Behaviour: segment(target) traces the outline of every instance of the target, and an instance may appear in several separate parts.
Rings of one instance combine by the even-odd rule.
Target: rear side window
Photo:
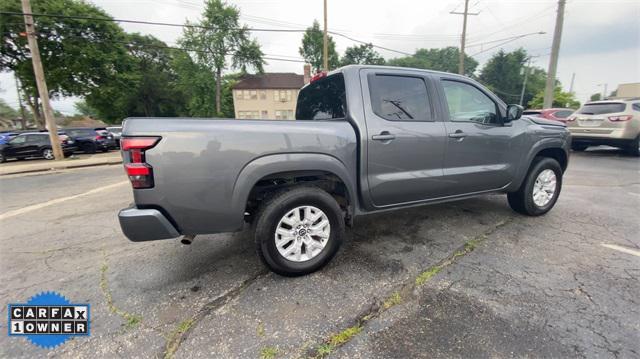
[[[69,136],[76,137],[91,136],[96,132],[93,130],[65,130],[65,131]]]
[[[344,79],[342,74],[338,73],[316,81],[301,90],[299,94],[296,109],[296,120],[329,120],[344,119],[346,116],[346,97]]]
[[[593,103],[591,104],[585,104],[577,113],[581,114],[594,115],[607,114],[612,113],[616,113],[625,111],[626,105],[623,103]]]
[[[368,80],[373,113],[389,121],[432,121],[426,85],[422,78],[401,76],[370,74]]]
[[[523,115],[540,115],[541,113],[541,111],[525,111],[524,110]]]
[[[640,103],[634,103],[633,105],[632,103],[633,110],[638,111],[640,111]]]
[[[554,113],[554,116],[558,118],[566,118],[572,114],[573,112],[574,111],[562,110]]]

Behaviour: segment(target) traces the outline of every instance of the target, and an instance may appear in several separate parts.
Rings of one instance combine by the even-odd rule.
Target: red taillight
[[[615,122],[619,122],[628,121],[632,119],[634,117],[631,115],[624,115],[620,116],[612,116],[608,117],[609,121]]]
[[[104,136],[98,135],[99,136],[95,136],[95,140],[101,140],[106,138]]]
[[[150,188],[154,186],[153,177],[153,171],[152,166],[146,163],[144,155],[145,151],[156,145],[160,138],[158,137],[130,137],[121,139],[121,147],[123,151],[128,154],[129,163],[125,163],[125,169],[134,189]]]
[[[310,83],[312,83],[327,76],[327,73],[323,71],[321,72],[319,72],[312,77],[311,76]]]

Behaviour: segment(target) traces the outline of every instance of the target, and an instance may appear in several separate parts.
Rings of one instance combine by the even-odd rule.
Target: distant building
[[[309,82],[310,74],[310,68],[305,66],[305,75],[300,75],[293,73],[268,73],[252,75],[248,75],[241,79],[233,88],[233,97],[235,113],[235,117],[239,119],[295,119],[296,102],[299,89]]]
[[[629,98],[640,97],[640,83],[628,83],[626,84],[622,84],[618,85],[615,96],[612,97],[614,98]]]

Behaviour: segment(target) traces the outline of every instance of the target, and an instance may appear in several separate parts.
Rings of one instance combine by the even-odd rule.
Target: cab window
[[[447,80],[441,80],[444,90],[450,116],[450,121],[457,122],[474,122],[491,125],[500,123],[496,103],[484,93],[474,86],[463,82]]]

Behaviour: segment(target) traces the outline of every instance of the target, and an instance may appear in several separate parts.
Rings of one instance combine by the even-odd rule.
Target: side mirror
[[[520,119],[523,113],[524,109],[522,106],[515,104],[511,104],[507,106],[507,115],[505,121],[505,122],[509,122]]]

